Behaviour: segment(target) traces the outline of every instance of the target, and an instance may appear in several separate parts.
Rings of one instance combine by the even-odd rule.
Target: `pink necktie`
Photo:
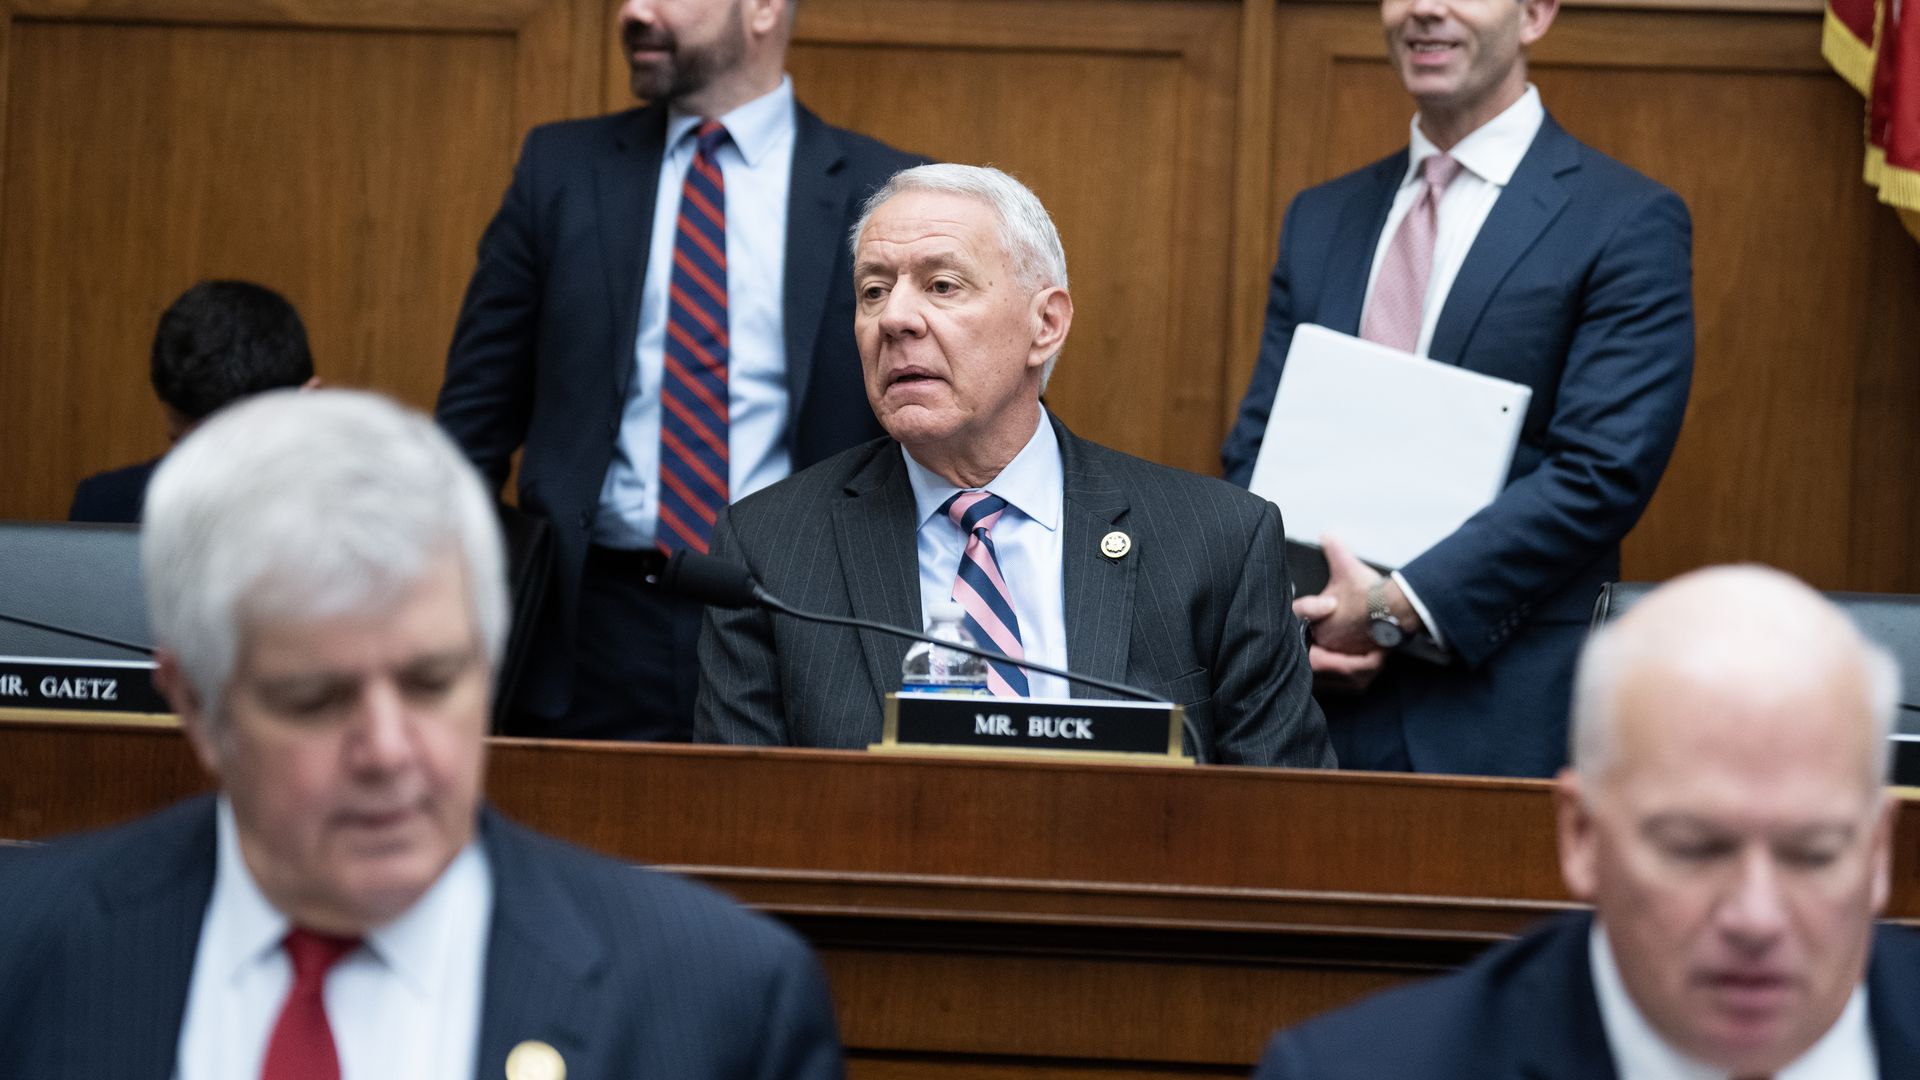
[[[357,939],[338,938],[296,928],[289,932],[284,943],[294,971],[293,982],[270,1037],[261,1075],[263,1080],[339,1080],[340,1070],[335,1042],[324,1008],[323,992],[325,977],[332,967],[359,944]]]
[[[1422,163],[1423,187],[1386,250],[1370,296],[1360,337],[1411,353],[1418,343],[1436,241],[1438,204],[1446,188],[1460,173],[1462,166],[1445,153],[1430,156]]]
[[[997,650],[1017,659],[1024,659],[1021,636],[1010,592],[1000,570],[990,531],[1008,505],[1003,499],[984,491],[963,491],[950,498],[942,509],[967,537],[951,596],[964,610],[963,625],[980,646]],[[1016,666],[990,660],[987,687],[994,696],[1028,696],[1030,687],[1024,670]]]

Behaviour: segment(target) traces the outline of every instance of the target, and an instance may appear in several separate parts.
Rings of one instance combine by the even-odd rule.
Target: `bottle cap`
[[[965,615],[964,609],[956,602],[948,600],[941,602],[937,602],[932,605],[929,615],[930,620],[941,621],[961,621]]]

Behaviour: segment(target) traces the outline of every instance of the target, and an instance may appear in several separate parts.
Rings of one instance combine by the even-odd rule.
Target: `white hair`
[[[1871,729],[1868,768],[1875,784],[1886,781],[1890,766],[1890,742],[1902,696],[1902,669],[1889,651],[1865,637],[1846,613],[1797,579],[1764,566],[1718,566],[1684,575],[1652,592],[1623,617],[1592,634],[1583,649],[1575,673],[1569,750],[1576,773],[1596,778],[1612,767],[1619,748],[1617,698],[1629,673],[1647,665],[1699,663],[1730,679],[1794,678],[1797,673],[1833,671],[1855,664],[1867,687]]]
[[[1043,204],[1032,191],[1012,175],[992,167],[945,163],[922,165],[896,173],[867,199],[849,235],[849,247],[857,263],[860,239],[874,213],[891,198],[910,192],[932,192],[961,196],[984,202],[994,211],[999,223],[999,237],[1021,286],[1035,291],[1051,287],[1066,289],[1069,283],[1064,250],[1055,226]],[[1042,370],[1041,387],[1043,393],[1059,358],[1058,352],[1048,358]]]
[[[475,630],[491,667],[497,670],[507,630],[508,604],[503,548],[496,511],[475,470],[430,419],[376,394],[346,390],[272,391],[217,412],[169,453],[156,472],[147,495],[140,562],[154,640],[172,653],[210,718],[218,720],[223,692],[239,659],[243,626],[252,618],[318,618],[383,611],[448,551],[462,556]]]

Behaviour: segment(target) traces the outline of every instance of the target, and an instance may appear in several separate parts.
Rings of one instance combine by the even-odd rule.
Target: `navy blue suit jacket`
[[[505,484],[514,451],[525,447],[518,480],[519,507],[552,522],[556,558],[547,613],[522,679],[522,706],[543,715],[560,716],[570,701],[573,627],[580,577],[634,366],[634,346],[668,117],[666,106],[656,105],[612,115],[545,125],[529,132],[503,203],[481,240],[478,261],[455,330],[435,417],[497,489]],[[866,399],[853,328],[852,273],[847,238],[865,196],[896,172],[924,161],[856,133],[832,127],[798,105],[788,212],[783,319],[788,368],[789,450],[796,470],[881,434]]]
[[[1403,740],[1418,771],[1546,776],[1564,762],[1572,665],[1600,585],[1618,577],[1618,545],[1646,507],[1677,439],[1691,377],[1694,344],[1688,211],[1673,192],[1573,139],[1549,117],[1485,221],[1446,299],[1430,348],[1433,359],[1530,386],[1533,394],[1506,489],[1486,508],[1402,569],[1458,660],[1446,669],[1396,657],[1366,695],[1322,698],[1337,748],[1373,739]],[[1285,217],[1258,363],[1222,457],[1228,478],[1244,485],[1250,478],[1295,326],[1306,322],[1357,334],[1371,261],[1408,159],[1405,151],[1298,195]]]
[[[558,1049],[572,1077],[707,1080],[830,1080],[844,1073],[826,983],[805,946],[791,932],[690,882],[620,864],[530,832],[488,810],[480,823],[495,887],[475,1080],[498,1078],[512,1047],[535,1038]],[[165,1080],[173,1074],[191,974],[216,862],[213,801],[204,796],[122,827],[0,857],[0,1059],[7,1075],[86,1080]]]
[[[1559,918],[1448,976],[1388,992],[1281,1033],[1271,1041],[1255,1075],[1260,1080],[1615,1080],[1616,1074],[1593,986],[1589,956],[1590,915]],[[1920,1003],[1920,935],[1884,925],[1876,932],[1867,977],[1870,1024],[1883,1078],[1920,1076],[1920,1029],[1911,1020]]]
[[[138,524],[142,519],[145,492],[160,459],[102,472],[85,478],[77,485],[68,516],[68,521],[79,522]]]

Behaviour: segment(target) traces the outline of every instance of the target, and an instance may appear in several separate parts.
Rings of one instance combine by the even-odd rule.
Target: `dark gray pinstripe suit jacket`
[[[481,1080],[501,1077],[508,1051],[524,1039],[541,1039],[559,1050],[573,1079],[673,1077],[677,1080],[833,1080],[844,1074],[827,987],[805,946],[790,932],[688,881],[627,866],[541,836],[486,811],[480,825],[496,888],[475,1074]],[[215,863],[214,802],[204,796],[119,828],[0,858],[0,1075],[68,1080],[166,1080],[174,1074],[180,1027]]]
[[[1334,762],[1321,712],[1313,700],[1300,629],[1289,608],[1281,519],[1273,504],[1223,482],[1155,464],[1076,438],[1055,418],[1064,471],[1063,573],[1069,664],[1075,671],[1141,686],[1185,707],[1216,762],[1330,768]],[[884,438],[838,455],[732,505],[716,525],[712,552],[747,567],[776,597],[804,609],[922,628],[912,491],[898,444]],[[701,644],[702,679],[695,733],[700,741],[861,749],[880,738],[883,695],[898,689],[908,641],[884,635],[823,626],[758,611],[710,611]],[[1132,550],[1117,561],[1097,551],[1102,538],[1116,528],[1131,536]]]

